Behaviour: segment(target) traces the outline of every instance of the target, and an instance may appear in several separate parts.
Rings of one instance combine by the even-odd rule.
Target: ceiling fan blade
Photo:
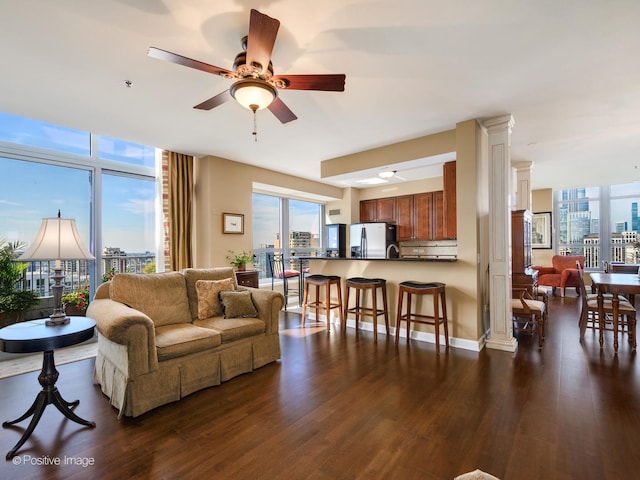
[[[267,108],[277,117],[280,122],[284,124],[297,119],[297,117],[284,103],[280,98],[276,98]]]
[[[197,109],[206,110],[210,110],[224,103],[232,98],[229,89],[223,92],[193,107],[193,108]]]
[[[248,38],[247,43],[247,52],[246,61],[248,66],[259,64],[260,68],[259,73],[263,74],[269,66],[270,61],[273,48],[280,23],[278,20],[263,14],[252,8],[251,12]]]
[[[281,82],[285,84],[283,88],[293,90],[306,90],[329,91],[344,91],[346,75],[342,74],[310,74],[306,75],[294,75],[274,76],[272,82],[277,85]]]
[[[235,73],[226,69],[188,58],[181,55],[177,54],[153,47],[150,47],[148,51],[148,56],[158,59],[174,63],[196,69],[206,72],[230,78],[237,77]]]

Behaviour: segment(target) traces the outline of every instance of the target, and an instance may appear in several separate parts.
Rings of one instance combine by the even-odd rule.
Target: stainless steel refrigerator
[[[391,245],[396,243],[396,225],[389,223],[360,223],[350,225],[350,252],[351,258],[387,258],[387,248]],[[393,249],[395,253],[398,250]]]

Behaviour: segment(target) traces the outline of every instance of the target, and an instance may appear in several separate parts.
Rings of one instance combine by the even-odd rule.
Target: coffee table
[[[25,432],[15,446],[6,455],[7,460],[13,458],[18,450],[30,436],[38,423],[47,405],[52,404],[66,417],[84,426],[95,427],[95,422],[85,420],[74,413],[72,407],[79,405],[79,400],[70,402],[63,399],[55,385],[59,375],[55,367],[54,354],[54,349],[74,345],[92,338],[94,334],[95,320],[85,317],[71,317],[70,323],[56,326],[45,326],[45,319],[27,321],[11,325],[0,329],[0,351],[11,353],[24,353],[43,352],[43,364],[41,372],[38,377],[42,389],[38,394],[34,402],[24,414],[15,420],[3,422],[3,427],[11,426],[33,416]]]

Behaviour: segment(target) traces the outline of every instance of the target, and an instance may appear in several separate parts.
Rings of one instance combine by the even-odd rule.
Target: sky
[[[277,197],[260,194],[253,194],[253,242],[254,248],[259,248],[264,245],[274,245],[279,230],[280,222],[280,215],[279,198]],[[315,203],[289,199],[289,227],[291,231],[309,232],[320,235],[320,224],[319,205]]]
[[[43,218],[56,217],[59,209],[62,217],[75,219],[79,233],[86,245],[90,246],[90,206],[92,202],[92,171],[5,158],[0,153],[0,238],[10,241],[21,241],[29,244],[35,237]],[[102,178],[103,203],[102,224],[103,247],[118,247],[128,253],[155,252],[155,181],[104,174]],[[0,141],[24,144],[39,148],[45,148],[88,157],[89,153],[89,134],[6,114],[0,112]],[[155,149],[104,137],[98,137],[101,158],[152,167],[155,160]]]

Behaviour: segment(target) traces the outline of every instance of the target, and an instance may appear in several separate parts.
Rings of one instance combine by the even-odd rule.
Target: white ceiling
[[[318,2],[294,0],[145,0],[57,1],[23,0],[3,3],[0,12],[0,95],[3,111],[175,151],[197,155],[214,155],[320,181],[320,161],[454,128],[457,121],[513,114],[512,160],[534,162],[532,188],[544,188],[640,181],[640,3],[636,0],[451,0],[325,0]],[[258,141],[254,143],[252,113],[232,101],[206,112],[191,107],[229,88],[231,80],[147,57],[147,48],[153,46],[229,69],[247,31],[251,7],[281,21],[272,59],[276,74],[346,73],[346,92],[283,91],[280,97],[299,118],[283,126],[267,110],[258,112]]]

